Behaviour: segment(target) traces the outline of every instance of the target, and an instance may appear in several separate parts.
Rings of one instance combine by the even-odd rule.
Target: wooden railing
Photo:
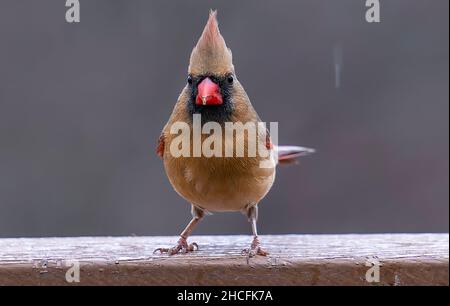
[[[178,237],[101,237],[0,239],[0,285],[205,285],[449,285],[449,234],[379,234],[373,235],[285,235],[261,236],[262,245],[271,255],[264,257],[248,258],[240,252],[250,244],[251,236],[193,236],[191,240],[199,244],[200,250],[191,254],[170,256],[152,253],[155,248],[174,244]]]

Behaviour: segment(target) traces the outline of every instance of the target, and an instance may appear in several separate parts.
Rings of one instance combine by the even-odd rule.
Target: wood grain
[[[251,236],[195,236],[190,241],[196,241],[200,247],[199,252],[172,256],[153,254],[153,250],[158,247],[173,245],[178,237],[99,237],[0,239],[0,285],[76,285],[76,283],[67,283],[65,279],[67,259],[80,261],[80,285],[445,285],[449,285],[449,234],[378,234],[376,235],[285,235],[261,236],[262,245],[271,254],[266,257],[251,258],[247,264],[247,257],[241,255],[241,250],[249,246]],[[365,275],[372,262],[380,262],[380,283],[367,283]]]

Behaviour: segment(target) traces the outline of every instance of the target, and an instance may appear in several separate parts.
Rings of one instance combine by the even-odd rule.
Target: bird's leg
[[[153,252],[167,253],[170,255],[174,255],[180,252],[187,253],[192,252],[198,250],[198,246],[196,242],[189,244],[187,243],[187,239],[191,234],[193,230],[197,224],[204,216],[204,212],[202,209],[192,206],[191,212],[193,217],[192,219],[180,235],[180,237],[177,243],[174,247],[170,248],[158,248]]]
[[[246,249],[242,250],[243,254],[247,254],[248,258],[253,257],[257,255],[264,256],[268,256],[266,255],[270,254],[261,248],[258,236],[257,229],[258,208],[257,205],[256,205],[249,207],[247,210],[247,214],[250,224],[251,222],[253,235],[253,240],[249,249]]]

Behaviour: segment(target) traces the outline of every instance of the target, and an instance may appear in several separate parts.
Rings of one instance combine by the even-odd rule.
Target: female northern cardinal
[[[170,144],[178,136],[171,133],[171,127],[177,122],[184,122],[192,128],[194,114],[201,114],[201,124],[212,121],[224,126],[226,122],[258,123],[260,120],[246,93],[236,77],[232,59],[232,55],[219,31],[216,15],[216,11],[211,11],[208,21],[198,42],[191,53],[187,84],[181,93],[168,122],[163,129],[156,152],[163,160],[167,175],[174,189],[191,204],[193,218],[181,234],[177,244],[172,248],[160,248],[155,250],[173,255],[182,251],[186,253],[193,251],[198,247],[196,243],[188,244],[187,239],[198,222],[202,219],[206,212],[221,211],[241,211],[247,215],[251,224],[254,237],[250,248],[243,251],[249,256],[269,254],[260,247],[256,225],[258,210],[258,204],[271,188],[275,177],[275,160],[273,167],[260,167],[260,162],[263,158],[258,156],[254,157],[209,157],[175,156],[171,153]],[[314,152],[313,150],[301,147],[281,147],[273,146],[270,137],[264,133],[264,137],[256,139],[269,150],[276,150],[278,154],[278,161],[290,161],[299,156]],[[248,133],[236,131],[232,138],[236,143],[240,140],[248,141]],[[223,134],[219,134],[220,140],[227,142]],[[209,135],[201,135],[202,140]],[[193,143],[190,136],[189,143]]]

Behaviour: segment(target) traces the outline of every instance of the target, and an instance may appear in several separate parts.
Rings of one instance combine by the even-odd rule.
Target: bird
[[[220,32],[217,19],[217,11],[210,10],[209,17],[202,33],[190,56],[187,81],[159,138],[156,151],[163,161],[166,174],[174,190],[191,205],[192,219],[182,232],[175,246],[158,248],[154,251],[174,255],[180,253],[188,253],[198,250],[198,244],[187,241],[193,230],[205,216],[214,212],[241,212],[246,215],[251,225],[253,237],[250,247],[242,251],[249,257],[269,255],[262,247],[257,230],[258,205],[270,190],[275,180],[276,164],[294,162],[298,157],[314,153],[314,149],[297,146],[277,146],[273,144],[271,136],[267,130],[261,133],[258,129],[255,142],[268,150],[271,157],[251,156],[236,156],[234,147],[232,156],[175,156],[171,150],[178,145],[173,145],[178,134],[172,132],[174,124],[181,122],[191,129],[195,124],[193,119],[196,115],[201,117],[200,126],[213,122],[222,128],[229,122],[255,123],[255,127],[261,121],[242,85],[237,78],[233,63],[232,54]],[[247,151],[250,138],[248,132],[235,130],[230,140],[237,143],[243,140]],[[225,139],[226,133],[215,135],[200,135],[202,141],[211,136],[220,143],[229,143],[230,139]],[[271,161],[272,167],[260,167],[263,159]],[[193,145],[193,132],[189,130],[187,143]],[[197,148],[189,148],[189,153]],[[224,152],[222,147],[218,152]]]

